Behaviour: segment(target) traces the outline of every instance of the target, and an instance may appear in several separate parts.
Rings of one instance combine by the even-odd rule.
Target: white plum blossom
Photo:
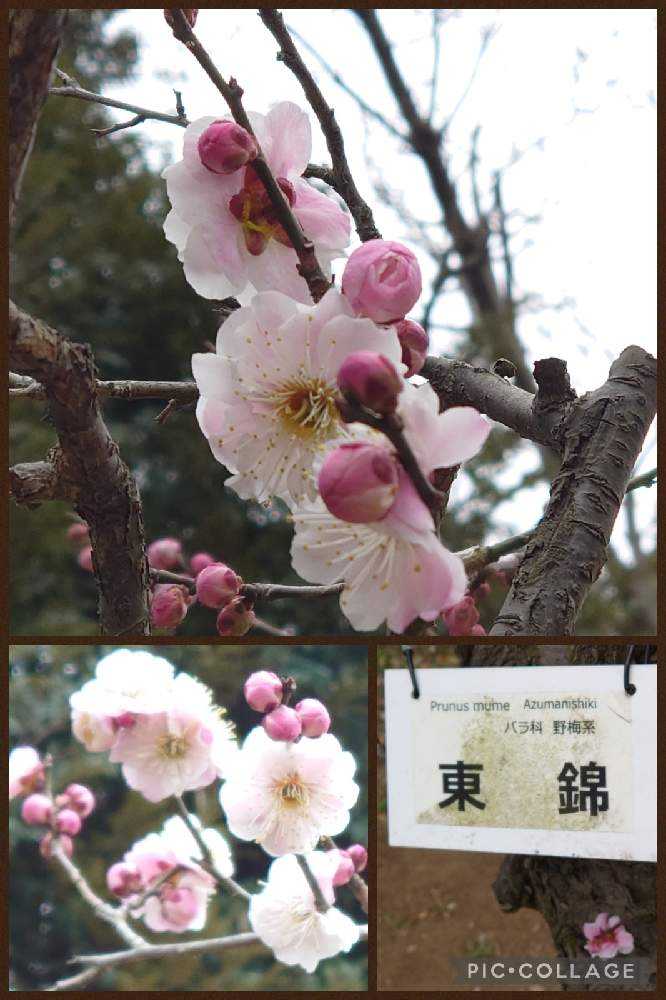
[[[298,260],[285,231],[277,221],[273,207],[251,164],[228,175],[211,172],[201,161],[198,148],[199,137],[218,119],[208,116],[191,123],[185,131],[182,160],[166,168],[163,174],[172,208],[165,221],[164,229],[167,239],[176,245],[186,278],[198,294],[208,298],[241,297],[248,285],[259,291],[276,289],[304,303],[310,302],[308,286],[297,270]],[[249,113],[249,119],[267,161],[306,236],[313,242],[318,262],[330,277],[330,262],[344,254],[350,238],[350,217],[330,198],[316,190],[302,177],[311,156],[311,128],[308,115],[291,101],[274,104],[267,115]]]
[[[161,834],[162,840],[177,857],[186,861],[202,861],[202,852],[195,838],[184,821],[180,816],[172,816],[164,822]],[[235,868],[230,847],[228,843],[221,833],[213,827],[203,828],[199,818],[194,814],[188,814],[189,821],[197,829],[209,852],[214,866],[218,873],[229,878],[233,876]]]
[[[19,795],[27,794],[37,788],[42,786],[44,781],[44,766],[36,749],[30,746],[20,746],[13,749],[9,754],[8,773],[8,796],[10,800]]]
[[[385,621],[392,632],[401,633],[416,617],[432,622],[444,610],[459,602],[465,594],[466,576],[462,560],[443,546],[436,533],[432,516],[401,467],[396,500],[386,515],[379,520],[366,523],[350,523],[333,517],[320,498],[293,511],[295,534],[291,549],[293,567],[307,581],[320,584],[344,583],[340,601],[342,611],[356,630],[375,630]],[[400,396],[397,413],[402,418],[405,436],[426,476],[436,468],[456,465],[470,458],[480,449],[490,429],[490,422],[470,406],[451,408],[440,414],[437,396],[428,383],[417,387],[407,381]]]
[[[313,468],[323,449],[336,440],[349,439],[354,432],[341,422],[335,403],[338,371],[345,357],[354,350],[371,350],[385,355],[401,373],[405,368],[401,361],[401,350],[395,327],[380,327],[369,320],[355,317],[342,294],[331,288],[316,306],[305,307],[278,292],[262,292],[253,298],[251,304],[236,311],[219,329],[216,353],[194,354],[191,365],[200,393],[197,409],[197,419],[216,459],[236,475],[226,482],[243,498],[266,500],[275,495],[296,505],[317,496]]]
[[[277,742],[270,739],[262,727],[255,727],[246,738],[240,752],[234,760],[220,791],[220,801],[225,814],[229,830],[240,839],[256,841],[268,853],[274,856],[313,850],[322,835],[335,836],[344,830],[349,822],[349,811],[357,800],[359,789],[353,778],[356,764],[352,754],[343,750],[335,736],[327,734],[315,739],[303,737],[295,743]]]
[[[323,913],[317,910],[314,895],[295,856],[289,855],[276,859],[269,868],[268,881],[261,893],[252,896],[249,909],[249,920],[254,931],[265,944],[272,949],[278,960],[289,965],[299,965],[308,973],[314,972],[319,962],[342,952],[348,952],[360,939],[360,929],[353,920],[334,906],[333,876],[337,867],[333,853],[317,852],[306,854],[306,860],[321,889],[329,908]]]

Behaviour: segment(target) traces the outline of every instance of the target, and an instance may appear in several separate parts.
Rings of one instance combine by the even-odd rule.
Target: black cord
[[[635,644],[631,644],[628,649],[624,665],[624,690],[627,695],[632,696],[636,694],[636,687],[630,680],[630,672],[634,657],[636,647]],[[646,663],[649,653],[649,646],[646,652]]]
[[[413,651],[411,647],[407,646],[401,646],[406,659],[409,672],[412,684],[412,696],[415,700],[420,698],[420,691],[416,675],[413,657]]]

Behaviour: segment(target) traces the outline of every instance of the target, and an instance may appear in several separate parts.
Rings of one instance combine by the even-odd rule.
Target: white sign
[[[631,678],[638,691],[629,697],[623,688],[623,666],[587,666],[569,667],[458,668],[417,670],[421,698],[414,699],[408,670],[386,669],[385,684],[389,843],[395,846],[651,861],[656,861],[656,665],[632,665]]]

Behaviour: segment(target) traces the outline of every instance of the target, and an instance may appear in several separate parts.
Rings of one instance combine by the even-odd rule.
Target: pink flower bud
[[[350,255],[344,270],[342,280],[342,291],[357,314],[368,317],[378,323],[387,323],[402,319],[418,300],[422,286],[420,269],[415,255],[406,247],[396,242],[378,239],[367,241]]]
[[[366,848],[360,844],[355,844],[345,849],[345,853],[351,858],[354,864],[355,870],[357,873],[362,871],[367,867],[368,855]]]
[[[186,587],[178,584],[159,584],[154,587],[151,597],[150,616],[152,625],[158,628],[172,629],[183,621],[192,602]]]
[[[222,608],[217,618],[216,626],[219,636],[241,636],[246,634],[253,626],[255,619],[254,612],[243,597],[236,597]]]
[[[198,151],[201,162],[209,171],[219,174],[232,174],[257,157],[258,148],[254,137],[244,128],[232,121],[216,121],[207,127],[198,139]]]
[[[357,351],[347,356],[339,370],[337,378],[339,389],[344,396],[367,407],[377,413],[385,415],[393,413],[397,407],[398,395],[403,390],[404,382],[391,362],[383,355],[369,351]]]
[[[120,898],[124,898],[139,893],[143,887],[143,882],[140,874],[136,866],[124,862],[120,862],[112,865],[108,870],[106,876],[106,880],[109,891]]]
[[[214,563],[201,571],[198,575],[196,581],[196,592],[198,600],[207,607],[219,609],[226,605],[237,595],[242,581],[232,569],[222,563]]]
[[[486,597],[490,594],[491,590],[490,584],[484,580],[475,588],[474,593],[475,599],[479,600],[478,599]]]
[[[21,816],[24,822],[29,825],[46,825],[50,823],[53,811],[53,804],[50,798],[43,794],[35,793],[28,796],[23,802],[21,812]]]
[[[66,834],[70,836],[75,836],[80,832],[82,824],[81,817],[72,809],[63,809],[56,815],[55,822],[55,827],[58,832]]]
[[[318,480],[318,487],[323,501],[330,512],[339,519],[354,523],[367,523],[379,520],[386,515],[394,503],[398,487],[398,469],[396,460],[386,447],[368,443],[357,442],[343,444],[330,452],[323,463]]]
[[[147,556],[149,564],[152,568],[160,570],[172,570],[182,567],[183,561],[181,542],[176,539],[167,537],[155,541],[150,544],[147,549]]]
[[[479,613],[475,603],[474,598],[468,595],[463,598],[462,600],[445,611],[444,618],[449,634],[450,635],[470,635],[472,628],[479,622]]]
[[[244,684],[244,695],[249,706],[255,711],[263,713],[272,711],[282,702],[283,688],[282,681],[275,673],[268,671],[257,671],[250,675]]]
[[[485,629],[481,624],[476,624],[471,627],[469,634],[472,636],[484,636],[488,634]]]
[[[187,20],[191,28],[193,28],[197,19],[199,9],[181,9]],[[167,23],[174,30],[174,20],[170,9],[163,9],[164,16]]]
[[[93,572],[92,549],[89,545],[81,549],[77,557],[78,566],[85,571],[89,572]]]
[[[262,722],[263,727],[269,737],[276,741],[292,742],[300,736],[302,728],[301,722],[295,710],[285,705],[280,705],[265,716]]]
[[[59,846],[67,857],[71,857],[73,853],[73,842],[70,836],[63,834],[58,835],[55,839],[52,833],[48,831],[39,842],[39,849],[41,856],[48,860],[52,857],[55,844]]]
[[[421,325],[409,319],[404,319],[397,326],[397,333],[402,349],[402,362],[407,365],[408,370],[405,377],[410,377],[419,373],[427,357],[429,346],[429,339],[427,333]]]
[[[307,698],[300,701],[295,707],[295,711],[300,721],[302,729],[302,735],[311,738],[317,738],[329,731],[331,721],[329,713],[323,703],[316,699],[312,698]]]
[[[190,560],[190,568],[192,575],[196,577],[203,569],[216,563],[215,557],[205,552],[200,552],[193,555]]]
[[[76,783],[72,783],[66,787],[62,795],[58,797],[58,802],[64,806],[75,811],[80,817],[85,818],[91,814],[95,807],[95,797],[91,790],[86,786]]]
[[[355,866],[353,861],[346,851],[336,849],[326,853],[336,857],[338,862],[338,866],[333,877],[332,883],[334,887],[339,887],[348,884],[355,873]]]
[[[81,521],[71,524],[67,531],[67,539],[77,545],[89,544],[89,529],[87,524]]]
[[[187,928],[198,912],[200,904],[191,888],[174,886],[166,884],[160,891],[161,912],[164,919],[171,924],[171,930],[176,931],[182,928]]]

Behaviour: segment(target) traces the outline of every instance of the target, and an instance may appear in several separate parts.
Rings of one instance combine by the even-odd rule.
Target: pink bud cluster
[[[294,742],[303,736],[313,739],[318,738],[328,732],[331,721],[329,713],[323,703],[316,699],[306,698],[300,701],[292,708],[287,703],[295,685],[291,679],[283,680],[271,671],[259,671],[250,675],[244,684],[244,692],[247,703],[253,710],[264,714],[262,725],[267,735],[273,740],[283,742]]]
[[[92,550],[88,525],[83,521],[74,521],[67,530],[66,537],[76,551],[76,557],[79,567],[86,572],[93,572]]]
[[[33,791],[24,798],[21,809],[21,817],[27,825],[49,827],[39,842],[40,853],[47,859],[51,857],[56,842],[68,857],[73,853],[73,838],[81,832],[83,820],[91,814],[95,807],[95,798],[91,790],[85,785],[72,783],[54,798],[42,791]],[[43,764],[42,766],[42,787],[43,785]]]
[[[339,864],[333,877],[333,887],[339,887],[349,883],[354,875],[365,869],[368,859],[367,850],[360,844],[355,844],[345,849],[336,848],[329,852],[332,856],[336,857]]]
[[[443,618],[450,636],[461,636],[465,635],[476,636],[486,635],[486,630],[479,622],[480,615],[474,597],[469,593],[459,602],[444,612]]]

